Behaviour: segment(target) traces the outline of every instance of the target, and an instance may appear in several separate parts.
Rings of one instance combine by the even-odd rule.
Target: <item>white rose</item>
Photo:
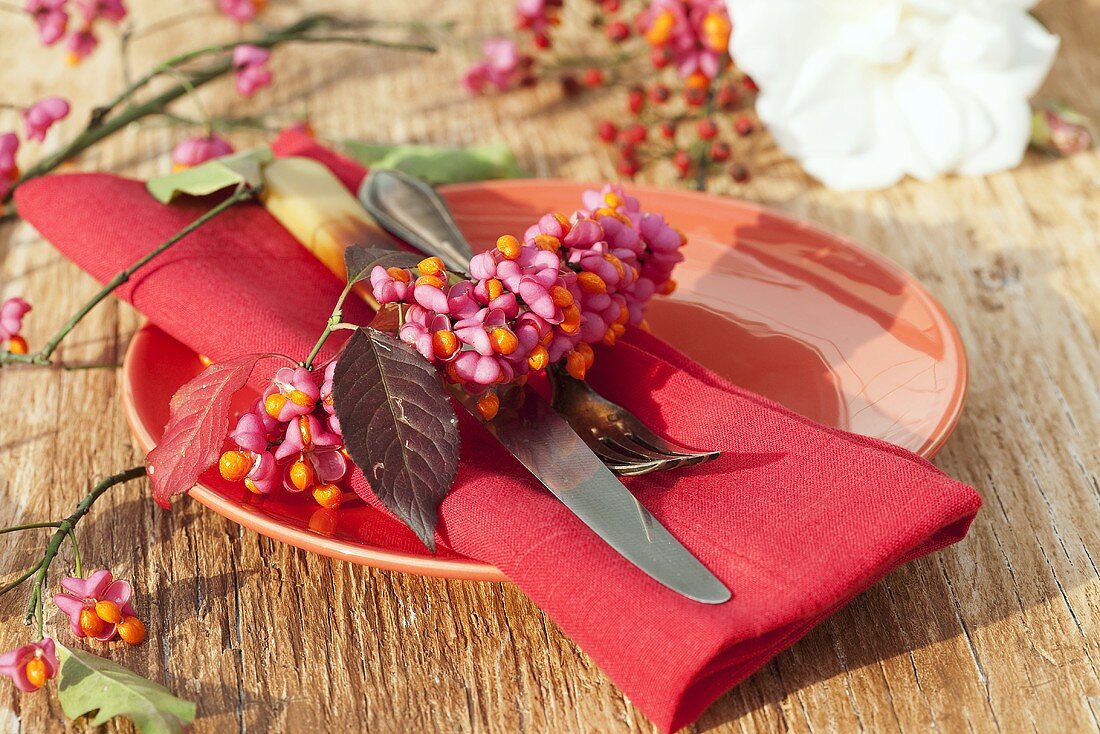
[[[948,172],[979,176],[1019,165],[1029,140],[1030,115],[1028,101],[1047,75],[1060,41],[1027,13],[1034,0],[727,0],[733,23],[731,56],[760,88],[756,110],[782,148],[800,161],[807,171],[834,189],[868,189],[889,186],[907,174],[926,180]]]

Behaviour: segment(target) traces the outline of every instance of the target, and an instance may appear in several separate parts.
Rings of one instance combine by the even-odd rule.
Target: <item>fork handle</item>
[[[375,170],[365,179],[358,192],[359,201],[387,230],[423,253],[440,257],[451,272],[467,273],[473,250],[462,234],[444,200],[430,185],[412,176],[396,170]]]

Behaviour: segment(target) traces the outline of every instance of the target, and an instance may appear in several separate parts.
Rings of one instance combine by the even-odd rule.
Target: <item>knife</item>
[[[731,599],[731,592],[646,509],[572,429],[568,422],[554,411],[546,400],[529,388],[514,389],[501,397],[501,408],[491,421],[483,420],[476,408],[476,399],[460,387],[452,387],[452,395],[518,460],[561,502],[613,549],[659,583],[688,598],[705,604],[721,604]]]
[[[492,420],[485,422],[476,408],[476,399],[460,388],[451,388],[458,401],[548,489],[604,541],[648,575],[669,588],[698,602],[720,604],[731,598],[731,592],[660,524],[640,503],[547,401],[530,389],[513,390],[502,398],[501,408]],[[427,183],[398,171],[374,171],[360,186],[359,199],[370,213],[387,231],[422,251],[439,256],[453,272],[466,272],[473,252],[461,234],[449,210]]]
[[[731,596],[729,590],[693,556],[647,511],[562,418],[538,394],[529,388],[512,390],[495,418],[485,426],[527,469],[601,538],[645,573],[672,590],[694,600],[712,605],[727,601]],[[363,236],[376,239],[378,224],[326,167],[308,158],[284,158],[273,161],[265,170],[265,205],[268,211],[338,276],[344,277],[342,250]],[[418,228],[454,223],[444,206],[423,210]],[[460,248],[469,246],[459,236],[447,252],[448,267],[461,273],[469,265]],[[396,232],[409,244],[421,243],[428,230]],[[485,424],[463,390],[456,397],[477,420]],[[409,196],[405,205],[414,207],[416,197]],[[340,213],[335,222],[326,214],[333,211]]]

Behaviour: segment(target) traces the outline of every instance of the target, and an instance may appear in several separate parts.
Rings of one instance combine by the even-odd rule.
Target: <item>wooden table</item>
[[[936,463],[981,491],[987,502],[965,542],[891,574],[709,709],[694,731],[1083,731],[1097,728],[1100,715],[1100,633],[1099,524],[1100,370],[1100,156],[1093,152],[1058,162],[1032,153],[1018,170],[985,178],[907,182],[879,194],[837,194],[822,189],[762,137],[749,163],[755,176],[747,186],[719,182],[716,189],[822,223],[890,256],[918,276],[954,315],[970,353],[972,386],[967,412]],[[516,589],[507,584],[452,582],[377,571],[313,556],[263,538],[185,500],[169,515],[152,505],[144,481],[110,493],[79,528],[86,557],[134,580],[151,639],[139,648],[113,650],[111,656],[199,703],[198,732],[263,731],[652,731],[652,726],[589,660]],[[486,100],[468,98],[455,77],[471,55],[468,40],[429,58],[359,48],[290,47],[276,53],[277,85],[245,105],[221,82],[201,95],[215,115],[274,109],[285,119],[306,108],[322,138],[453,143],[506,142],[535,175],[595,179],[614,176],[613,161],[590,132],[605,103],[592,96],[566,103],[551,86]],[[0,371],[0,523],[62,518],[96,478],[140,462],[121,412],[118,371],[41,369]],[[64,67],[62,50],[42,50],[25,20],[0,14],[0,98],[21,104],[53,92],[76,99],[76,112],[44,146],[47,151],[77,130],[90,106],[119,88],[120,66],[113,39],[76,71]],[[35,305],[26,336],[38,344],[98,287],[21,222],[0,227],[0,295],[25,294]],[[1041,4],[1037,12],[1065,44],[1045,92],[1066,99],[1100,120],[1100,1],[1060,0]],[[82,158],[75,167],[148,176],[168,171],[167,151],[187,130],[151,124],[126,130]],[[140,319],[129,307],[109,300],[80,325],[60,354],[67,363],[118,361]],[[457,36],[472,38],[509,25],[509,5],[421,0],[371,2],[375,17],[455,19]],[[211,3],[187,0],[194,17],[133,43],[132,65],[142,71],[172,51],[235,35],[234,25],[211,15]],[[6,685],[0,687],[0,729],[61,730],[63,718],[53,693],[22,696]],[[37,559],[44,541],[36,532],[0,537],[0,567],[10,575]],[[0,648],[8,649],[30,637],[20,622],[25,596],[19,592],[1,600]],[[131,2],[139,25],[179,13],[177,3]],[[645,181],[676,185],[670,165],[647,174]],[[272,23],[296,13],[275,0]],[[361,4],[348,1],[306,4],[350,10]],[[0,129],[16,126],[15,112],[1,112]],[[65,620],[52,609],[47,624],[63,631]],[[234,137],[242,146],[263,136],[243,132]]]

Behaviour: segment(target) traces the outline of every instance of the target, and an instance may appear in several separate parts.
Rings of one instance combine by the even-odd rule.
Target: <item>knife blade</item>
[[[501,408],[491,421],[483,421],[476,407],[476,399],[460,388],[452,388],[452,392],[460,403],[561,502],[613,549],[659,583],[688,598],[706,604],[721,604],[733,597],[728,588],[669,532],[618,479],[562,417],[555,412],[547,401],[528,386],[501,396]]]

